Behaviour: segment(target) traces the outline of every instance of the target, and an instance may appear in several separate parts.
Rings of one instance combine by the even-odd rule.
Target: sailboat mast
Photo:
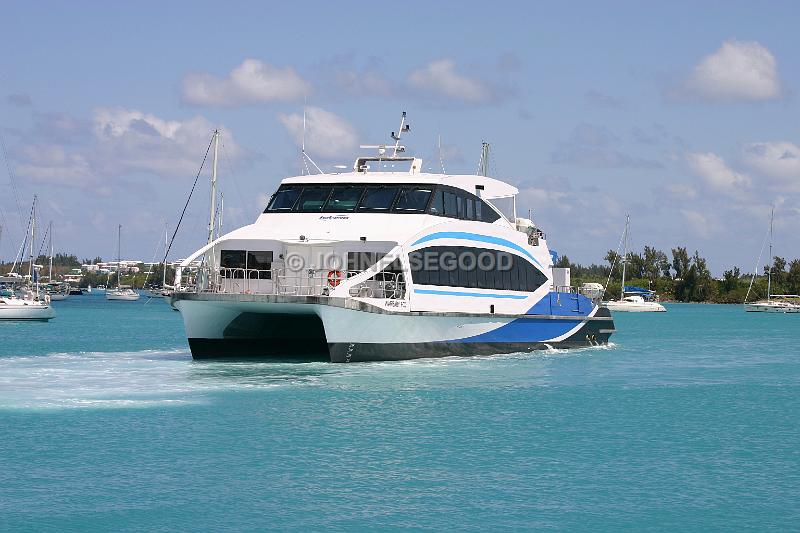
[[[214,140],[214,148],[212,166],[211,189],[210,215],[208,229],[208,244],[214,241],[214,233],[216,213],[216,199],[217,177],[218,156],[219,136],[219,130],[215,130],[213,138]]]
[[[120,279],[121,271],[121,224],[118,225],[118,252],[117,273],[118,283],[117,288],[118,290],[121,282]]]
[[[163,263],[162,266],[162,290],[166,285],[166,255]],[[166,223],[165,225],[165,250],[169,249],[168,248],[168,227]]]
[[[52,221],[50,221],[49,226],[48,232],[49,236],[49,263],[48,282],[52,284],[52,276],[53,256],[53,252],[52,229]]]
[[[629,213],[626,217],[626,222],[625,226],[624,237],[622,265],[623,266],[622,271],[621,294],[620,299],[623,299],[625,294],[625,289],[624,291],[626,274],[627,258],[628,232],[629,232]]]
[[[29,275],[31,279],[31,282],[33,282],[34,265],[34,249],[35,235],[36,213],[36,203],[37,197],[34,195],[32,211],[31,228],[31,236],[29,250]]]
[[[768,302],[771,301],[771,273],[773,261],[773,232],[774,210],[774,205],[771,212],[770,229],[769,248],[768,271],[768,287],[767,298]]]

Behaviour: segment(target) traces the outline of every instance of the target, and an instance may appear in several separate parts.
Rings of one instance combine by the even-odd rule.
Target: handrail
[[[334,288],[365,271],[333,271],[326,269],[316,269],[290,270],[282,266],[269,269],[257,269],[220,267],[213,272],[207,267],[202,267],[196,271],[196,284],[193,291],[214,293],[235,294],[287,295],[304,296],[330,296]],[[347,289],[350,296],[366,298],[393,299],[404,299],[406,292],[406,284],[402,273],[381,271],[375,274],[370,278],[355,284]],[[181,291],[192,290],[184,286]],[[333,276],[331,272],[340,272]]]

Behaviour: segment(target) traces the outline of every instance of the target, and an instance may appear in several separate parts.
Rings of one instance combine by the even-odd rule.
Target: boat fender
[[[337,287],[341,282],[343,278],[341,270],[330,270],[327,276],[328,284],[332,287]]]

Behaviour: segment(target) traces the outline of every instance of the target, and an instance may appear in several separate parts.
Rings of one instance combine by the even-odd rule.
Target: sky
[[[0,258],[12,261],[22,240],[33,195],[38,195],[40,227],[52,222],[55,249],[88,258],[116,256],[117,225],[122,224],[122,256],[148,261],[162,253],[165,228],[172,234],[215,128],[222,129],[218,184],[225,197],[224,228],[228,230],[253,222],[282,178],[301,173],[302,116],[306,114],[305,150],[325,172],[353,162],[361,145],[387,142],[405,110],[412,128],[404,144],[433,172],[476,173],[482,141],[491,143],[490,172],[519,187],[518,214],[531,213],[554,249],[580,263],[601,262],[607,250],[617,248],[626,214],[630,214],[632,248],[684,246],[705,256],[716,275],[736,265],[751,272],[764,241],[771,205],[775,205],[775,255],[800,258],[800,153],[798,4],[794,2],[672,2],[659,5],[637,2],[406,2],[383,5],[352,2],[130,2],[3,2],[3,50],[0,54],[0,134],[4,159],[0,174]],[[209,166],[206,162],[170,255],[183,258],[205,241],[209,204]]]

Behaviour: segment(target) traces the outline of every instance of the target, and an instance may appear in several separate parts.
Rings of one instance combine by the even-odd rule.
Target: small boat
[[[62,301],[67,299],[70,295],[70,288],[69,284],[63,283],[50,283],[44,288],[44,292],[49,295],[51,301]]]
[[[654,296],[653,291],[649,291],[635,287],[625,287],[626,266],[628,261],[627,253],[630,215],[627,215],[623,237],[624,249],[621,261],[622,265],[622,278],[621,285],[622,287],[619,300],[605,301],[601,304],[612,311],[623,312],[666,312],[666,308],[661,304],[655,301],[645,299],[644,294]]]
[[[10,297],[0,297],[0,320],[24,320],[47,321],[55,318],[55,312],[50,304],[49,296],[46,295],[42,298],[35,297],[29,298],[22,298],[14,296]]]
[[[77,287],[70,287],[69,294],[70,295],[83,295],[83,291],[81,288]]]
[[[106,290],[106,299],[111,300],[134,301],[139,299],[140,295],[130,286],[120,284],[121,246],[121,224],[118,227],[118,251],[117,274],[117,287],[115,288]]]
[[[634,312],[665,312],[666,308],[661,304],[657,302],[645,300],[642,296],[637,295],[623,296],[620,300],[604,302],[603,304],[611,311]]]
[[[10,295],[0,297],[0,320],[24,320],[47,321],[55,318],[55,312],[50,303],[50,297],[40,291],[38,267],[34,263],[35,256],[36,204],[35,195],[26,238],[30,244],[29,256],[30,264],[28,277],[23,277],[17,274],[8,275],[0,278],[0,283],[10,289]],[[15,286],[23,283],[27,284],[19,288]]]
[[[769,230],[769,261],[767,265],[767,274],[768,278],[767,293],[766,299],[759,300],[755,302],[748,303],[747,300],[751,292],[761,259],[760,255],[750,283],[744,304],[745,312],[791,313],[800,313],[800,295],[774,295],[770,293],[772,289],[771,278],[773,250],[773,236],[774,206],[771,212],[771,216]],[[762,245],[762,254],[763,252],[763,243]]]
[[[108,289],[106,292],[106,300],[119,300],[134,301],[140,299],[140,294],[129,286],[121,285],[116,288],[112,289]]]

